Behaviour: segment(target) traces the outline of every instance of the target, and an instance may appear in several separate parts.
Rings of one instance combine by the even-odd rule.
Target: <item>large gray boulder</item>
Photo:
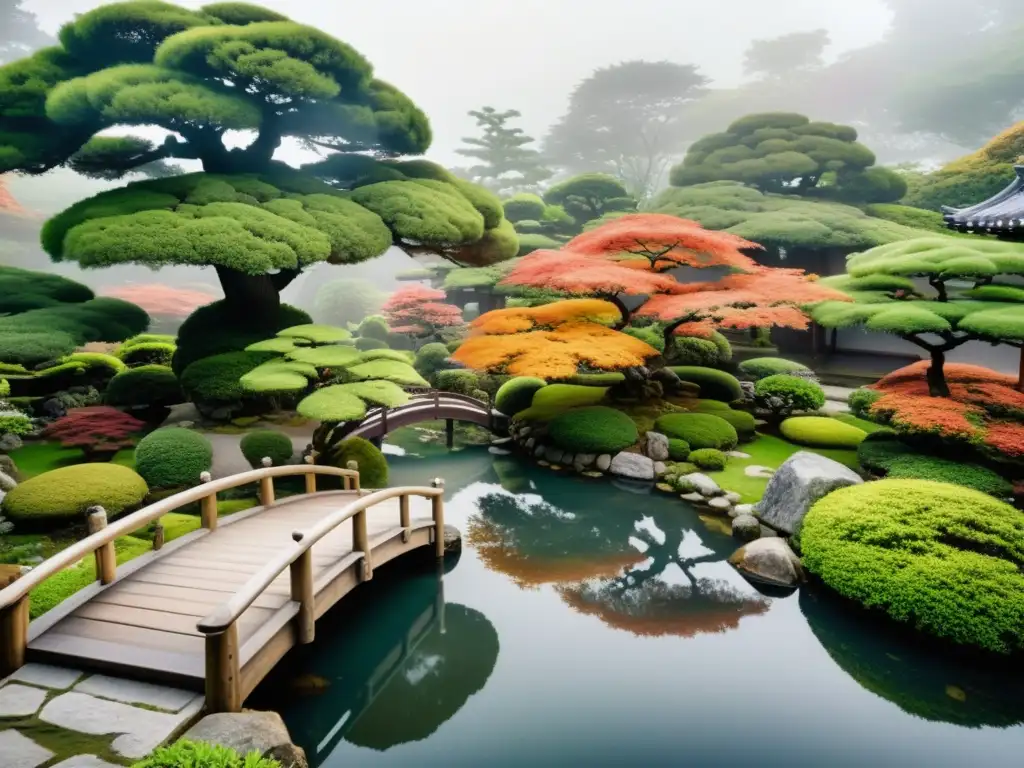
[[[619,476],[637,480],[653,480],[655,476],[654,463],[651,458],[638,454],[622,452],[614,457],[610,464],[610,472]]]
[[[793,455],[782,464],[769,481],[763,498],[758,504],[761,521],[778,530],[791,535],[797,531],[804,517],[814,503],[829,493],[840,488],[863,483],[863,479],[847,467],[831,459],[813,453],[801,451]]]
[[[729,562],[743,574],[751,579],[779,586],[793,587],[803,580],[803,570],[799,559],[783,538],[775,537],[757,539],[743,546],[730,557]]]
[[[656,462],[663,462],[668,460],[669,456],[669,440],[667,436],[663,434],[651,431],[646,433],[646,441],[645,446],[647,456]]]
[[[219,713],[205,717],[183,735],[182,739],[228,747],[243,755],[254,751],[268,758],[276,759],[285,768],[309,768],[304,751],[293,743],[282,719],[277,713],[265,711],[246,711],[241,713]]]

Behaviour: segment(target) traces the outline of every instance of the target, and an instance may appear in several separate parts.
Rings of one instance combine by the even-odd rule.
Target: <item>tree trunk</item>
[[[619,312],[621,317],[620,321],[613,326],[613,330],[621,330],[626,327],[629,322],[632,313],[617,294],[603,294],[599,297],[615,305]]]
[[[281,303],[279,291],[274,282],[272,275],[249,275],[229,268],[217,266],[217,272],[225,297],[225,303],[235,316],[248,318],[256,328],[264,325],[268,327],[276,326]]]
[[[950,397],[950,390],[944,374],[945,352],[934,348],[930,350],[931,358],[931,364],[927,371],[927,379],[929,390],[929,394],[934,397]]]

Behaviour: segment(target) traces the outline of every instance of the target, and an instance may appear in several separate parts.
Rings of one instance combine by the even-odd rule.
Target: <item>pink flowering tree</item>
[[[447,335],[445,332],[460,328],[465,324],[460,308],[451,304],[445,303],[446,294],[440,290],[421,285],[410,285],[392,294],[381,309],[392,332],[410,335],[419,344],[437,340]]]

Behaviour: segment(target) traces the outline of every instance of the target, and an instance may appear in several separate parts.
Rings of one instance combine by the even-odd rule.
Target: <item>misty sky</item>
[[[710,3],[693,0],[373,0],[262,0],[260,4],[286,14],[297,21],[316,25],[355,47],[373,62],[377,75],[401,88],[430,116],[435,138],[429,157],[451,166],[464,160],[452,152],[475,127],[466,111],[488,104],[501,109],[518,108],[523,114],[522,127],[539,138],[564,111],[571,88],[595,68],[631,59],[666,60],[696,64],[721,87],[740,81],[743,52],[751,39],[822,28],[829,29],[833,42],[829,56],[877,41],[885,32],[890,17],[880,0],[719,0]],[[43,27],[52,33],[71,16],[102,4],[93,0],[28,0],[23,6],[37,14]],[[179,4],[195,8],[211,0],[181,0]]]

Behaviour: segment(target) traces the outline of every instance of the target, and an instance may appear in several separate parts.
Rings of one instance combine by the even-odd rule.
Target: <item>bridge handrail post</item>
[[[354,476],[347,477],[345,478],[346,484],[345,486],[346,490],[355,490],[357,495],[361,495],[361,479],[360,479],[358,462],[354,460],[351,460],[346,463],[346,469],[350,470],[356,473]]]
[[[410,500],[408,494],[404,494],[399,497],[400,517],[400,524],[402,528],[402,539],[403,543],[408,543],[411,537],[411,529]]]
[[[315,599],[312,560],[312,548],[306,548],[290,566],[290,577],[291,599],[299,604],[299,612],[296,618],[296,631],[297,639],[300,644],[308,644],[313,642],[315,637]],[[305,536],[300,532],[296,532],[291,536],[296,543],[300,543]]]
[[[445,527],[443,493],[431,497],[432,516],[435,530],[434,534],[435,538],[435,553],[438,558],[444,558],[444,525]],[[444,490],[444,480],[441,478],[435,478],[431,483],[431,487]]]
[[[241,710],[241,677],[237,623],[233,621],[223,632],[205,635],[205,691],[206,705],[208,713],[237,712]]]
[[[305,494],[312,494],[316,492],[316,474],[312,472],[309,472],[304,475],[305,481]],[[307,455],[304,460],[307,465],[312,465],[314,462],[314,457],[311,455]],[[345,480],[347,483],[347,478]]]
[[[259,483],[259,496],[261,505],[265,507],[272,505],[275,500],[273,476],[265,476],[260,478]],[[267,468],[272,466],[274,461],[269,457],[264,457],[261,461],[262,467]]]
[[[216,530],[218,522],[217,493],[213,492],[202,498],[201,505],[201,527],[211,532]],[[200,476],[201,485],[211,482],[213,476],[208,472],[203,472]]]
[[[112,540],[99,546],[94,553],[97,577],[101,584],[106,585],[112,583],[116,577],[116,554],[114,541]],[[107,527],[108,521],[106,510],[101,506],[88,507],[87,514],[87,524],[89,536],[99,532]]]
[[[30,596],[27,592],[19,600],[8,606],[0,608],[0,678],[5,677],[20,668],[25,664],[30,618]]]
[[[435,389],[433,394],[434,398],[435,418],[438,418],[440,414],[440,395],[439,391]]]
[[[372,578],[372,572],[371,549],[369,541],[366,510],[359,510],[352,516],[353,530],[353,550],[362,552],[363,558],[363,582]]]

